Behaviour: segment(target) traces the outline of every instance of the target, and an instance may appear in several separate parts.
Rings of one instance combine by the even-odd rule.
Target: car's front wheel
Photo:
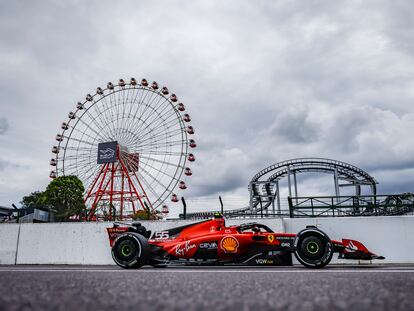
[[[139,268],[144,265],[148,263],[149,256],[150,252],[150,247],[148,243],[146,238],[140,234],[132,232],[128,232],[119,236],[114,242],[112,249],[112,257],[116,264],[121,267],[126,269],[135,268]]]
[[[295,239],[295,243],[294,244],[296,248],[295,256],[300,263],[306,267],[311,268],[321,268],[327,265],[331,261],[334,251],[333,245],[329,237],[323,232],[315,227],[307,228],[298,233]]]

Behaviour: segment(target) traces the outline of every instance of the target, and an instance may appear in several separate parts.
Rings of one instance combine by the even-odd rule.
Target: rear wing
[[[129,232],[133,232],[138,233],[147,238],[148,239],[151,235],[151,231],[148,230],[138,222],[135,222],[131,224],[125,223],[114,223],[112,228],[106,228],[108,236],[110,245],[112,247],[114,242],[118,237],[124,233]]]
[[[126,232],[128,232],[129,227],[114,227],[110,228],[106,228],[109,240],[110,246],[111,248],[113,245],[113,244],[117,237]]]

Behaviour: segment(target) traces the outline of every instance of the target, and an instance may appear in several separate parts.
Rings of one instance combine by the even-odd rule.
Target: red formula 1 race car
[[[116,264],[124,268],[138,268],[147,264],[157,267],[184,265],[244,265],[251,266],[292,265],[292,253],[301,264],[309,268],[322,268],[330,262],[334,253],[339,253],[339,258],[364,260],[385,259],[381,256],[378,256],[371,252],[360,242],[348,239],[340,241],[331,240],[325,233],[313,226],[308,226],[297,234],[285,233],[275,233],[265,225],[257,223],[249,223],[232,226],[225,226],[225,220],[220,216],[213,219],[154,233],[149,232],[139,222],[128,225],[115,223],[113,228],[107,229],[112,249],[112,256]]]

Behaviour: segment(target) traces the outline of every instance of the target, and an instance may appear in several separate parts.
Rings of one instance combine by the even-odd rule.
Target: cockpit
[[[242,224],[237,227],[237,231],[241,233],[249,232],[260,233],[273,233],[273,231],[267,226],[262,224],[256,223],[245,223],[247,224]]]

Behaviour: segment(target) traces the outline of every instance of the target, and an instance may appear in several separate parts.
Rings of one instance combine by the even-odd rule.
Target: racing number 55
[[[169,234],[168,231],[158,231],[154,233],[154,239],[167,239],[169,238]]]

